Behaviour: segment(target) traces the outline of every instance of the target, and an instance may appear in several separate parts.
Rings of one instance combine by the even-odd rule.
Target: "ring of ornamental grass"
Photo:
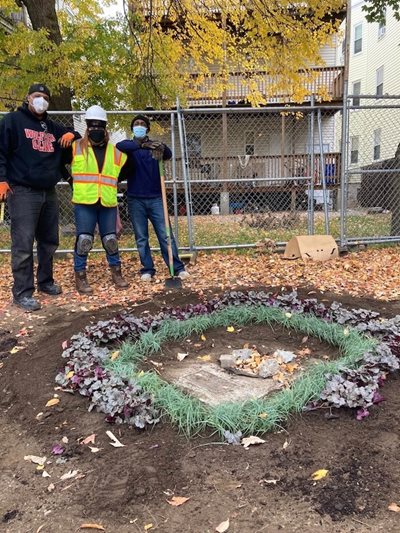
[[[106,369],[124,379],[134,379],[142,388],[153,396],[155,406],[168,416],[173,424],[187,435],[192,435],[205,429],[210,428],[221,435],[227,430],[233,433],[240,431],[244,434],[262,433],[276,428],[286,420],[291,413],[299,412],[311,401],[318,399],[326,383],[326,375],[338,373],[342,367],[355,367],[362,358],[364,353],[373,350],[379,342],[361,334],[355,330],[322,320],[311,314],[290,312],[277,308],[260,305],[236,305],[226,307],[203,316],[198,316],[184,320],[165,320],[157,331],[149,331],[142,334],[135,343],[126,342],[121,346],[119,358],[114,361],[108,360],[105,364]],[[193,334],[201,334],[211,328],[233,326],[239,327],[250,323],[271,325],[278,324],[316,338],[340,349],[341,357],[334,361],[318,363],[303,375],[296,379],[288,389],[273,394],[270,398],[231,403],[224,403],[214,407],[209,407],[163,380],[153,371],[140,371],[140,364],[144,358],[161,350],[162,344],[169,341],[183,339]]]

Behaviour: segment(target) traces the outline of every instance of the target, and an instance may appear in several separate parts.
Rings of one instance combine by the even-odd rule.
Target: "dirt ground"
[[[60,392],[60,404],[46,409],[45,404],[56,392],[54,378],[62,363],[62,342],[91,322],[110,317],[117,311],[115,307],[93,312],[74,312],[50,305],[40,311],[42,319],[30,329],[25,320],[21,333],[25,348],[13,354],[9,352],[20,338],[14,336],[20,326],[20,316],[11,313],[0,332],[0,425],[0,531],[16,533],[39,532],[75,532],[84,523],[101,524],[108,533],[142,532],[147,531],[208,533],[229,518],[229,533],[285,532],[400,532],[400,513],[390,512],[387,508],[392,501],[400,504],[400,402],[397,377],[393,376],[382,390],[386,401],[374,408],[368,418],[359,423],[350,411],[321,410],[295,416],[280,431],[265,436],[266,443],[248,449],[219,442],[215,436],[205,435],[189,440],[182,436],[166,421],[149,430],[141,431],[123,426],[109,426],[101,413],[87,413],[88,402],[82,397]],[[326,293],[319,298],[326,301],[339,300],[350,306],[378,310],[386,316],[400,314],[398,302],[381,302]],[[198,294],[186,290],[177,295],[160,293],[153,300],[135,308],[136,313],[153,312],[166,304],[175,305],[198,301]],[[44,477],[34,464],[23,459],[28,454],[47,457],[46,472],[52,477]],[[62,443],[62,437],[67,437],[65,463],[60,464],[51,452],[53,444]],[[94,453],[78,441],[94,433],[98,452]],[[119,449],[110,446],[106,430],[111,430],[125,446]],[[322,468],[330,470],[328,476],[317,483],[311,480],[311,473]],[[173,495],[191,498],[178,508],[167,502]],[[239,344],[250,337],[261,336],[261,332],[249,329],[236,339]],[[228,341],[215,330],[206,336],[220,344]],[[75,469],[82,475],[62,482],[60,476]],[[268,343],[268,332],[254,342]],[[299,291],[302,298],[310,293],[310,289]],[[167,349],[172,353],[179,347],[170,345]]]

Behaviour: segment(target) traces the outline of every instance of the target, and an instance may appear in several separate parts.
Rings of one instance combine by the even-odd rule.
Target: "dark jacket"
[[[41,120],[28,109],[27,103],[22,105],[17,111],[7,114],[0,123],[0,182],[6,181],[11,185],[21,185],[37,189],[52,189],[65,174],[63,150],[57,142],[63,134],[72,130],[51,120],[45,112]],[[76,138],[81,137],[77,132],[73,132]]]
[[[153,198],[161,196],[160,174],[159,169],[159,162],[152,157],[152,151],[147,148],[142,148],[140,143],[135,140],[124,140],[116,144],[117,149],[127,154],[128,158],[121,172],[120,178],[127,179],[128,186],[127,191],[128,196],[143,198]],[[169,147],[165,146],[163,158],[165,160],[171,159],[172,153]],[[151,142],[146,137],[145,142]]]

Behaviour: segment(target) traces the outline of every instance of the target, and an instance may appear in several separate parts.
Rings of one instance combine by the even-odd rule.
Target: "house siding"
[[[362,7],[366,2],[352,1],[351,23],[350,61],[349,66],[349,94],[353,93],[353,82],[361,81],[360,94],[365,95],[377,95],[377,70],[383,66],[383,95],[400,95],[400,48],[399,44],[400,22],[395,20],[392,10],[388,7],[386,17],[386,30],[383,36],[379,36],[379,23],[367,23]],[[371,164],[374,160],[374,130],[381,129],[381,145],[379,161],[393,157],[399,142],[400,109],[391,109],[358,109],[350,110],[349,129],[349,138],[355,136],[359,137],[359,156],[358,163],[350,164],[352,170]],[[361,99],[361,106],[376,105],[400,105],[400,100],[373,100]],[[354,44],[355,28],[358,24],[362,24],[362,50],[358,53],[354,53]],[[339,62],[342,58],[342,46],[344,31],[343,25],[342,37],[338,41],[336,57]],[[355,184],[361,181],[361,174],[352,174],[349,181]],[[337,132],[340,132],[340,116],[338,115],[336,123]],[[337,147],[340,142],[340,135],[336,136]]]

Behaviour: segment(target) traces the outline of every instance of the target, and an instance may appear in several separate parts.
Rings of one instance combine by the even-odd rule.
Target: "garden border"
[[[194,408],[185,415],[179,411],[180,392],[170,385],[163,385],[158,375],[145,373],[134,379],[124,379],[111,373],[108,362],[115,352],[104,346],[127,340],[138,340],[143,333],[150,332],[153,338],[149,345],[155,347],[154,336],[158,335],[158,341],[171,325],[193,318],[198,330],[209,318],[210,313],[233,306],[237,308],[242,304],[278,310],[284,314],[282,320],[294,322],[305,318],[301,313],[312,314],[312,320],[322,319],[336,328],[352,326],[356,331],[367,333],[378,341],[375,348],[335,365],[326,364],[317,379],[322,379],[327,371],[325,389],[320,391],[320,399],[314,397],[310,407],[320,405],[321,401],[336,407],[345,406],[359,408],[359,418],[368,415],[368,407],[381,399],[378,390],[389,371],[399,369],[400,341],[400,317],[381,319],[377,313],[361,309],[346,309],[336,302],[327,307],[313,299],[299,300],[296,292],[283,294],[251,291],[247,292],[232,291],[200,304],[191,304],[183,308],[172,308],[166,309],[154,316],[136,317],[127,313],[86,328],[83,333],[72,337],[62,356],[69,359],[63,371],[59,373],[56,379],[59,384],[66,388],[76,390],[91,399],[90,407],[106,413],[108,421],[131,424],[140,427],[155,423],[159,420],[152,396],[158,389],[158,402],[174,404],[169,414],[181,430],[191,434],[209,425],[218,431],[239,429],[236,404],[225,404],[224,412],[218,413],[217,420],[204,416],[203,406],[198,414],[198,400],[188,397]],[[259,418],[265,411],[253,405],[252,410],[247,402],[242,405],[241,411],[246,423],[245,431],[262,432],[272,428],[286,417],[289,411],[283,410],[284,416]],[[339,368],[345,363],[355,365],[358,360],[358,368]],[[120,358],[115,364],[124,365],[124,347]],[[353,330],[349,330],[349,336],[353,335]],[[152,393],[144,393],[143,388]],[[297,411],[302,408],[297,403]],[[235,320],[232,314],[230,320]]]
[[[144,390],[152,395],[156,407],[165,412],[172,421],[180,430],[189,435],[208,427],[222,435],[226,431],[245,434],[263,433],[276,427],[285,420],[290,412],[300,412],[309,402],[318,398],[324,388],[326,382],[325,375],[338,372],[342,367],[355,365],[363,356],[365,352],[373,350],[377,342],[360,335],[358,332],[323,320],[314,316],[286,312],[277,308],[261,306],[249,306],[243,304],[239,306],[230,306],[207,315],[181,321],[166,320],[156,332],[150,331],[142,334],[134,344],[126,342],[122,345],[119,358],[106,365],[106,368],[123,379],[134,379]],[[195,333],[199,335],[214,327],[244,326],[251,323],[271,325],[275,323],[317,338],[339,348],[344,355],[335,361],[321,362],[295,381],[288,389],[273,394],[271,398],[249,400],[245,402],[223,403],[215,407],[204,406],[201,401],[191,397],[163,380],[153,371],[140,372],[138,365],[144,358],[161,350],[163,343],[188,337]]]

